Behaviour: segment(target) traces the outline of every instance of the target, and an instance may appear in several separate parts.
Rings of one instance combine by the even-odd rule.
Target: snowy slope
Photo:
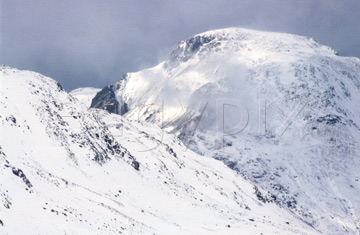
[[[359,58],[340,57],[330,48],[320,44],[309,38],[288,34],[263,32],[237,28],[230,28],[202,33],[180,42],[167,60],[152,68],[126,75],[117,83],[111,86],[116,96],[116,104],[127,107],[126,118],[154,123],[179,136],[185,145],[202,155],[222,160],[226,164],[268,191],[267,199],[285,207],[315,228],[325,233],[342,234],[360,234],[360,173],[360,108],[360,62]],[[225,104],[224,115],[219,111]],[[237,131],[230,131],[239,124]]]
[[[77,99],[81,102],[87,107],[90,107],[91,103],[92,100],[95,96],[101,89],[89,87],[82,87],[84,88],[79,88],[75,89],[68,93]]]
[[[64,91],[55,81],[34,72],[22,71],[1,65],[0,114],[0,234],[182,234],[319,234],[315,230],[295,216],[276,204],[263,202],[264,191],[256,187],[219,161],[201,156],[189,150],[173,135],[165,132],[154,124],[143,124],[97,109],[88,110],[83,104]]]

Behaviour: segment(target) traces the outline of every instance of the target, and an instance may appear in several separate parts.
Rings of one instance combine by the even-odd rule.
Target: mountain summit
[[[130,119],[155,123],[168,131],[177,135],[187,147],[202,155],[219,159],[251,181],[266,190],[267,194],[262,196],[264,201],[275,203],[286,208],[317,230],[338,234],[359,232],[360,228],[360,187],[358,170],[360,166],[360,79],[360,60],[356,58],[338,56],[334,50],[318,43],[310,38],[288,34],[263,32],[237,28],[230,28],[201,33],[179,43],[167,60],[154,67],[124,76],[120,81],[105,88],[112,98],[108,99],[97,96],[92,100],[92,107],[103,108],[123,115]],[[102,106],[111,103],[111,108]]]

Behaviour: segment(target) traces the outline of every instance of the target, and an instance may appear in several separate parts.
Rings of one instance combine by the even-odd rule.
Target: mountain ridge
[[[167,60],[154,67],[134,73],[130,73],[113,86],[119,107],[126,104],[129,111],[123,115],[130,119],[154,123],[175,134],[192,150],[202,155],[220,160],[256,184],[268,191],[268,196],[319,230],[337,233],[358,233],[360,226],[360,203],[356,195],[360,194],[357,170],[360,166],[360,111],[356,108],[360,101],[360,59],[353,57],[341,57],[332,49],[316,42],[311,38],[281,33],[272,33],[250,30],[232,28],[201,33],[180,42]],[[241,124],[238,132],[225,135],[225,129],[233,130],[237,124]],[[237,106],[237,109],[218,109],[222,105]]]

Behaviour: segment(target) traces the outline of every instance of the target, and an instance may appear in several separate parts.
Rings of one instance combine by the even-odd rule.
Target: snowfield
[[[154,124],[131,121],[124,117],[96,109],[88,110],[86,106],[63,90],[57,82],[34,72],[17,70],[6,66],[1,66],[0,114],[0,201],[0,234],[183,234],[318,234],[318,232],[295,215],[275,203],[264,201],[262,197],[265,192],[219,161],[196,154],[190,150],[175,136],[164,131]]]

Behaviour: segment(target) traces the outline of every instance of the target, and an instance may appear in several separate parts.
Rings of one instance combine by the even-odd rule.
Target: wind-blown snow
[[[117,99],[127,104],[129,111],[124,115],[130,119],[155,123],[180,137],[185,145],[200,154],[221,160],[257,185],[268,191],[267,196],[322,232],[327,233],[341,234],[345,233],[356,234],[360,232],[360,185],[359,181],[360,155],[360,62],[359,58],[340,57],[329,47],[319,44],[310,38],[288,34],[263,32],[236,28],[211,31],[196,35],[179,43],[167,60],[152,68],[135,73],[130,73],[114,85]],[[223,137],[217,130],[217,111],[216,102],[223,98],[234,101],[246,108],[248,117],[247,124],[241,132]],[[246,114],[238,109],[227,107],[224,116],[225,128],[233,128]]]
[[[86,87],[82,88],[78,88],[74,90],[72,90],[69,94],[76,98],[81,102],[87,107],[90,107],[91,103],[92,100],[95,96],[101,89],[89,87]]]

